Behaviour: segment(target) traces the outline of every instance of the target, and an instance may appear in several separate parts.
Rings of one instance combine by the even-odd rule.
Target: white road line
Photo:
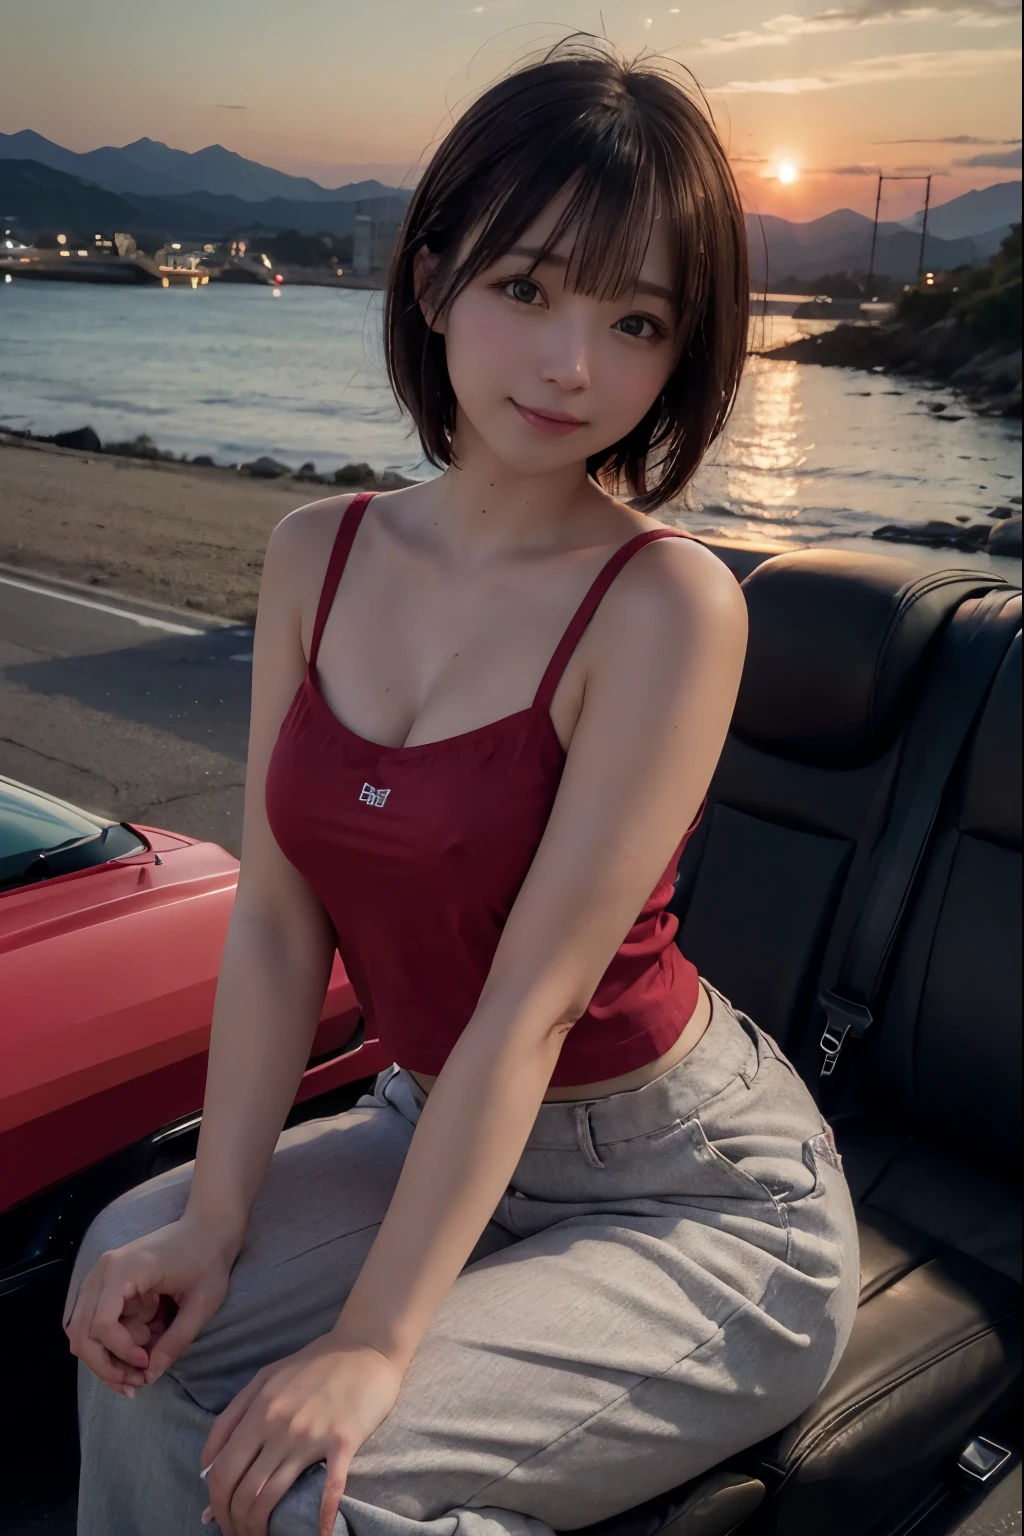
[[[68,593],[39,586],[0,575],[0,583],[30,592],[82,606],[133,621],[142,626],[180,635],[199,636],[208,631],[166,621]]]

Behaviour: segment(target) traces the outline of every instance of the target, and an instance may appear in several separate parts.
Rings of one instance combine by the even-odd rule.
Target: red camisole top
[[[371,1037],[376,1034],[394,1060],[414,1071],[436,1076],[475,1009],[504,925],[545,830],[566,758],[549,714],[550,703],[567,661],[610,583],[637,549],[677,531],[657,528],[630,539],[605,564],[571,620],[528,708],[451,738],[394,748],[359,737],[332,714],[318,688],[316,667],[321,635],[369,495],[355,496],[341,519],[320,598],[306,672],[281,727],[268,768],[265,799],[269,824],[281,849],[320,899],[334,926],[339,950]],[[698,1002],[698,972],[673,943],[678,920],[667,910],[679,856],[699,813],[600,981],[589,1007],[568,1033],[550,1084],[565,1088],[609,1079],[656,1060],[674,1044]]]

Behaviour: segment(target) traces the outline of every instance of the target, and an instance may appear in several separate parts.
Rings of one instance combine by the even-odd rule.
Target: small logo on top
[[[388,788],[377,788],[365,782],[359,796],[359,801],[376,807],[383,807],[390,792]]]

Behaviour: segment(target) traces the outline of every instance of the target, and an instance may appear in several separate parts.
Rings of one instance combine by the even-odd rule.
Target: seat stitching
[[[924,1360],[898,1377],[879,1386],[875,1390],[840,1409],[832,1417],[825,1420],[787,1472],[784,1481],[788,1481],[813,1452],[825,1437],[864,1410],[929,1369],[993,1334],[999,1324],[1017,1315],[1019,1308],[1014,1308],[994,1318],[988,1326],[950,1346],[945,1350]]]

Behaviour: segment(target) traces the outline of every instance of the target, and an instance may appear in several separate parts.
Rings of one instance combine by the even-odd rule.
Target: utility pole
[[[918,263],[918,283],[919,285],[923,269],[928,212],[930,200],[931,173],[926,176],[880,173],[878,179],[867,284],[867,297],[870,301],[874,277],[874,270],[880,207],[883,183],[887,181],[926,180],[926,196]]]
[[[876,199],[867,284],[866,300],[870,301],[873,284],[877,234],[880,206],[884,176],[879,173]]]
[[[924,268],[924,264],[930,194],[930,188],[932,177],[930,173],[926,179],[926,192],[919,252],[917,279],[919,288]]]

